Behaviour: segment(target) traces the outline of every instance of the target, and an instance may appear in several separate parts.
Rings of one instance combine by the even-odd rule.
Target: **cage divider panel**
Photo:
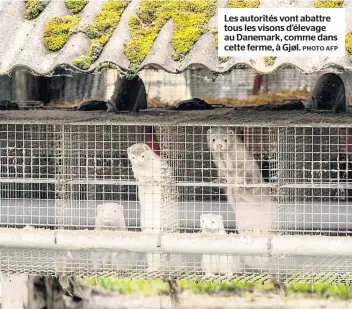
[[[179,204],[180,200],[179,189],[176,184],[178,180],[178,174],[179,154],[183,151],[179,149],[180,144],[178,130],[172,126],[163,125],[154,127],[155,132],[160,148],[160,156],[162,161],[171,169],[172,177],[169,176],[166,168],[161,170],[161,201],[162,199],[161,208],[161,233],[180,233],[180,220],[179,216],[180,210]],[[173,275],[174,269],[182,268],[183,264],[182,255],[172,254],[162,254],[161,265],[162,269],[165,273],[165,275]]]
[[[344,199],[344,192],[340,193],[341,189],[335,187],[330,185],[337,182],[339,178],[339,165],[338,159],[342,154],[340,146],[339,128],[316,128],[308,127],[296,128],[282,128],[279,137],[279,159],[278,176],[281,200],[280,205],[290,204],[295,209],[283,209],[283,214],[287,214],[294,215],[296,223],[296,229],[301,230],[304,223],[307,230],[312,230],[313,226],[307,222],[305,218],[312,210],[312,203],[327,202],[337,202]],[[293,230],[289,231],[288,227],[283,226],[282,229],[288,232],[296,232]],[[280,221],[290,223],[288,218],[283,217]]]
[[[56,142],[54,147],[55,151],[56,167],[55,178],[56,182],[55,189],[55,216],[57,227],[61,227],[66,224],[65,220],[68,208],[69,198],[68,194],[69,190],[68,185],[68,170],[69,166],[67,160],[68,162],[68,147],[66,146],[69,141],[69,136],[66,132],[67,127],[63,126],[54,127],[56,134]]]
[[[271,194],[276,200],[279,206],[281,197],[279,187],[278,176],[279,166],[279,142],[280,130],[277,128],[268,128],[268,149],[265,155],[268,159],[268,163],[267,165],[269,170],[268,173],[268,178],[269,176],[268,182],[271,186]],[[280,226],[281,222],[280,217],[281,210],[278,207],[276,217],[276,222],[275,219],[273,223],[272,230],[276,232],[280,231]]]

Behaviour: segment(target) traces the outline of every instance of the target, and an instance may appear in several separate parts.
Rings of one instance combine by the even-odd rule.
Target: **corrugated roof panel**
[[[27,67],[36,73],[41,75],[48,74],[56,67],[60,65],[74,66],[74,61],[78,56],[85,55],[92,43],[85,33],[78,33],[71,35],[67,42],[59,51],[51,52],[44,46],[43,35],[46,24],[52,18],[73,15],[66,6],[64,0],[51,0],[38,17],[32,20],[25,20],[26,7],[24,1],[0,0],[0,74],[8,74],[14,67],[21,66]],[[240,65],[247,65],[260,72],[268,73],[283,65],[288,64],[295,66],[307,73],[333,66],[351,70],[352,64],[346,51],[346,57],[330,58],[332,57],[292,58],[278,57],[272,66],[265,66],[264,57],[255,58],[245,57],[231,57],[225,62],[220,62],[218,58],[213,31],[217,25],[217,19],[216,15],[209,19],[209,31],[200,37],[191,50],[182,60],[174,61],[172,55],[175,51],[171,43],[175,25],[172,19],[168,20],[161,30],[148,54],[135,70],[139,70],[151,65],[160,67],[167,71],[174,73],[182,71],[193,65],[199,65],[204,66],[217,73],[225,72]],[[130,27],[128,23],[131,16],[135,16],[142,0],[132,0],[124,10],[114,32],[92,65],[83,69],[90,72],[105,62],[111,62],[123,69],[131,69],[131,62],[124,52],[125,46],[130,40]],[[108,0],[90,0],[81,12],[76,14],[80,18],[78,25],[82,30],[87,25],[93,23],[96,15],[100,12]],[[260,0],[260,7],[313,7],[315,1],[299,0],[295,1],[283,0]],[[346,33],[352,30],[352,5],[351,1],[345,1],[346,15]],[[227,7],[227,1],[219,0],[216,7]],[[210,2],[216,0],[205,0]]]

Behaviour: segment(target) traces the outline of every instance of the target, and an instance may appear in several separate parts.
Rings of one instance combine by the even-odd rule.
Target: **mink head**
[[[128,157],[132,164],[135,165],[140,166],[144,166],[145,162],[151,160],[156,156],[153,151],[148,145],[141,143],[137,143],[127,148],[127,151]]]
[[[215,232],[224,230],[224,226],[223,219],[222,215],[220,215],[209,213],[211,214],[202,214],[200,217],[200,226],[202,231],[206,231]]]
[[[214,127],[216,128],[212,128],[207,131],[207,135],[208,145],[210,146],[210,150],[213,151],[226,151],[230,150],[230,144],[231,146],[230,140],[232,140],[231,138],[234,133],[234,131],[226,128],[222,128]]]
[[[124,224],[124,217],[123,208],[124,207],[119,204],[115,203],[106,203],[102,204],[97,205],[97,218],[99,218],[104,227],[122,227]]]

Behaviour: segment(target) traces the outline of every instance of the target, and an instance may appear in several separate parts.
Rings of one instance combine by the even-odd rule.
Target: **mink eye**
[[[142,155],[142,158],[144,158],[144,155]]]
[[[213,139],[213,142],[215,142],[215,139]]]
[[[227,139],[224,139],[224,142],[227,143]]]
[[[216,221],[212,220],[212,224],[216,223],[214,222]]]

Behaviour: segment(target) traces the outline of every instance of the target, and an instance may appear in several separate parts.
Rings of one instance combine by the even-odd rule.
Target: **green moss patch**
[[[95,72],[99,72],[105,69],[108,69],[119,70],[119,67],[115,64],[111,62],[106,62],[99,64],[94,70]]]
[[[161,280],[138,280],[134,279],[130,280],[126,279],[98,278],[87,278],[82,281],[91,287],[98,288],[111,292],[115,292],[121,294],[130,295],[137,294],[145,296],[150,296],[165,295],[169,294],[168,284]],[[264,291],[273,291],[275,289],[271,283],[258,283],[232,282],[219,282],[219,283],[207,281],[197,283],[193,281],[179,280],[178,283],[181,290],[196,294],[206,294],[233,293],[238,293],[251,291],[255,288]]]
[[[345,37],[345,45],[346,49],[350,55],[350,61],[352,61],[352,32],[349,32]]]
[[[330,1],[318,0],[320,1],[315,1],[314,6],[316,8],[341,8],[343,6],[344,2],[345,1],[337,0]]]
[[[91,45],[88,50],[86,55],[78,56],[74,61],[74,65],[82,69],[88,69],[93,62],[98,58],[101,53],[103,48],[110,39],[120,20],[122,14],[129,3],[129,1],[114,0],[110,0],[104,4],[101,12],[97,14],[92,24],[89,25],[80,31],[84,33],[89,37],[91,41]]]
[[[129,3],[128,1],[112,0],[105,3],[100,13],[96,15],[92,25],[89,25],[84,31],[90,38],[93,43],[97,43],[104,46],[111,37],[119,22],[122,14],[125,9]]]
[[[167,294],[169,293],[167,284],[161,280],[132,280],[104,278],[87,278],[82,281],[95,288],[101,288],[110,292],[115,292],[121,294],[137,294],[145,296],[153,296]],[[213,282],[207,281],[197,283],[193,281],[181,280],[178,281],[181,291],[186,291],[190,293],[203,294],[216,294],[223,293],[236,294],[240,295],[244,293],[256,291],[269,292],[277,290],[271,283],[267,282],[263,283],[241,282]],[[325,283],[307,284],[291,282],[286,285],[289,295],[295,295],[299,294],[308,295],[314,295],[325,299],[332,298],[345,300],[352,299],[352,289],[343,284],[336,283]]]
[[[65,45],[69,38],[71,29],[75,27],[78,23],[80,18],[79,16],[65,16],[63,17],[57,17],[53,18],[48,21],[44,30],[44,44],[48,50],[52,51],[56,51],[61,49]]]
[[[48,4],[49,4],[50,0],[27,0],[26,2],[25,0],[25,5],[26,9],[25,14],[25,19],[30,20],[32,20],[38,17],[43,10],[44,12],[44,10]]]
[[[88,0],[65,0],[65,4],[70,11],[74,14],[76,14],[82,11],[87,4],[88,2]]]
[[[73,61],[73,65],[80,68],[84,70],[88,70],[92,64],[92,58],[88,56],[84,55],[83,55],[76,57]]]
[[[269,56],[265,56],[264,58],[264,62],[266,67],[273,66],[277,57]]]
[[[227,8],[258,8],[260,4],[260,1],[258,0],[229,0]]]
[[[65,0],[66,5],[74,15],[73,16],[55,17],[47,22],[44,32],[44,43],[47,49],[51,51],[56,51],[61,49],[65,45],[69,38],[74,33],[83,32],[90,38],[91,44],[86,54],[77,57],[73,62],[74,65],[85,70],[89,69],[93,62],[98,58],[102,51],[104,45],[108,42],[117,26],[123,12],[129,3],[128,1],[115,0],[111,0],[105,3],[100,13],[96,15],[93,23],[80,30],[76,27],[80,19],[78,14],[85,7],[89,0]]]
[[[171,56],[176,61],[180,60],[191,50],[202,34],[209,31],[208,23],[211,17],[215,15],[216,11],[216,0],[195,0],[191,1],[185,0],[158,0],[152,1],[146,0],[142,0],[136,16],[130,17],[129,22],[131,37],[125,48],[125,53],[130,62],[131,69],[134,69],[141,64],[150,51],[154,42],[162,28],[169,19],[173,19],[175,25],[172,40],[172,45],[176,52]]]

